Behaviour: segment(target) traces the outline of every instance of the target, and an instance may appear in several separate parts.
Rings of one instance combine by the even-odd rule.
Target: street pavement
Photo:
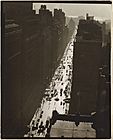
[[[37,109],[30,123],[27,127],[29,127],[29,132],[23,136],[28,137],[46,137],[48,130],[49,132],[50,122],[50,118],[51,120],[53,110],[56,110],[58,113],[63,114],[68,114],[69,108],[70,94],[71,90],[72,78],[72,70],[73,48],[73,43],[75,39],[76,33],[77,32],[76,29],[66,48],[63,56],[58,67],[55,72],[51,82],[49,85],[49,86],[45,91],[44,97],[43,97],[40,108]],[[57,133],[56,129],[57,128],[53,126],[53,128],[51,134],[52,137],[58,137],[61,136]],[[60,124],[59,128],[60,131],[60,129],[61,125]],[[68,102],[64,101],[67,100]],[[62,124],[61,122],[59,123]],[[58,131],[58,128],[57,129]],[[65,128],[64,129],[65,131]],[[54,130],[56,131],[53,131]],[[71,136],[72,138],[72,135]]]

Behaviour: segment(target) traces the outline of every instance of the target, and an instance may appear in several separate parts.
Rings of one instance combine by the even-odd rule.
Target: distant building
[[[71,39],[71,36],[75,30],[76,25],[74,19],[71,18],[67,26],[68,26],[69,32],[70,35],[69,35]]]
[[[59,9],[54,9],[54,19],[56,23],[59,27],[60,29],[60,27],[63,28],[64,28],[66,20],[65,14],[62,10],[62,9],[57,10]]]

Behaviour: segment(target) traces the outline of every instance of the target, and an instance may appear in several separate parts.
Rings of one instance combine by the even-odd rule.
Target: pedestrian
[[[46,124],[45,127],[48,128],[49,122],[49,120],[46,120]]]
[[[40,130],[40,128],[37,133],[38,133],[39,136],[41,132]]]

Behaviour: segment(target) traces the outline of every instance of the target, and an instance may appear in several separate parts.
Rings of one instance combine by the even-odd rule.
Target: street
[[[59,114],[68,114],[70,98],[71,87],[72,77],[72,68],[73,50],[73,43],[75,39],[76,33],[76,29],[70,41],[67,46],[63,56],[61,60],[60,64],[56,70],[53,77],[51,82],[48,88],[46,88],[44,97],[43,98],[41,103],[41,107],[37,109],[29,125],[28,126],[30,129],[30,131],[26,134],[23,136],[28,137],[45,137],[48,131],[49,131],[50,119],[52,116],[52,114],[53,110],[57,110]]]

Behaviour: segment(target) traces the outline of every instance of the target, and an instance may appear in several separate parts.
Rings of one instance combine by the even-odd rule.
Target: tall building
[[[68,37],[68,29],[66,25],[66,20],[65,13],[61,10],[63,9],[54,9],[54,18],[53,16],[54,21],[54,25],[55,25],[58,32],[57,31],[58,35],[58,49],[57,53],[58,59],[57,61],[59,62],[62,56],[65,49],[65,47],[68,41],[67,39]]]
[[[27,131],[27,126],[30,122],[36,110],[40,105],[45,89],[48,85],[51,78],[54,73],[55,69],[58,64],[58,58],[61,58],[61,52],[57,53],[60,48],[64,48],[61,50],[64,50],[66,46],[67,41],[67,29],[62,25],[61,32],[62,36],[58,34],[59,30],[54,23],[54,17],[52,16],[52,12],[47,9],[45,5],[42,5],[37,16],[32,9],[32,2],[3,2],[2,7],[3,5],[2,18],[3,16],[2,23],[2,82],[3,80],[2,89],[2,138],[22,138]],[[65,42],[59,40],[60,36],[62,39],[64,34]]]
[[[99,68],[101,64],[101,58],[102,38],[102,33],[101,24],[93,19],[94,17],[91,16],[90,18],[87,13],[86,20],[80,20],[79,22],[76,39],[76,42],[74,42],[74,46],[73,63],[73,69],[72,88],[71,98],[70,109],[70,113],[73,114],[79,113],[82,114],[91,114],[91,113],[96,111],[96,100],[98,89],[99,72]]]

